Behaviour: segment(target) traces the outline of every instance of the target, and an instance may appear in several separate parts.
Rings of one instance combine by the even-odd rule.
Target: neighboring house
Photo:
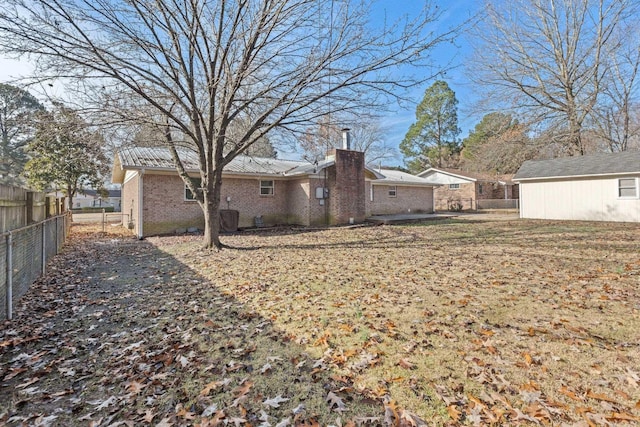
[[[520,216],[524,218],[635,222],[640,222],[640,151],[629,151],[617,153],[605,153],[576,157],[560,158],[549,160],[532,160],[524,162],[513,179],[520,183],[521,201]]]
[[[73,197],[73,209],[92,208],[113,207],[115,211],[120,211],[121,205],[121,190],[108,190],[108,197],[104,198],[98,194],[96,190],[89,189],[85,190],[81,190]]]
[[[423,179],[398,171],[372,169],[365,166],[363,153],[346,149],[337,149],[323,160],[312,164],[308,162],[239,156],[224,167],[221,194],[221,209],[239,211],[239,227],[251,227],[255,225],[295,224],[304,226],[345,224],[363,222],[369,215],[415,212],[433,212],[433,184]],[[112,182],[122,184],[122,210],[139,237],[157,234],[171,233],[193,227],[203,229],[204,219],[201,209],[176,172],[169,150],[165,148],[135,147],[121,150],[114,159]],[[189,174],[195,178],[199,177],[198,160],[194,152],[181,150],[180,155]]]
[[[73,199],[73,209],[80,209],[92,206],[95,199],[94,195],[88,194],[89,189],[82,192],[82,190],[77,192]]]
[[[511,179],[513,175],[503,175],[499,176],[482,173],[465,172],[455,169],[434,168],[430,167],[417,175],[433,183],[441,185],[434,190],[435,210],[473,210],[485,208],[517,208],[517,199],[519,198],[518,187]]]

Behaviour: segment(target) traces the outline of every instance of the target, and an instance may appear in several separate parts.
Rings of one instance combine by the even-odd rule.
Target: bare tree
[[[566,153],[570,155],[584,154],[582,136],[583,128],[588,117],[592,113],[605,86],[604,82],[608,77],[607,61],[618,47],[613,35],[618,27],[637,12],[637,2],[625,0],[513,0],[508,2],[500,1],[489,1],[487,5],[487,19],[477,33],[478,39],[483,41],[476,51],[476,58],[473,62],[473,73],[479,82],[493,88],[492,102],[498,100],[509,105],[516,110],[523,111],[555,128],[556,135],[562,131]]]
[[[222,170],[232,159],[276,129],[296,133],[329,111],[382,107],[389,102],[388,96],[417,82],[412,78],[390,78],[389,72],[402,64],[429,65],[429,50],[456,35],[456,28],[438,35],[429,30],[440,14],[428,1],[419,17],[380,28],[372,28],[368,21],[370,2],[299,0],[160,0],[151,2],[142,0],[13,0],[0,2],[0,49],[5,52],[37,56],[39,76],[74,78],[90,88],[92,78],[95,94],[102,88],[112,96],[117,108],[130,114],[129,120],[137,119],[164,126],[165,142],[171,150],[177,171],[197,199],[205,218],[204,246],[221,248],[218,217]],[[188,175],[178,154],[179,146],[194,150],[199,158],[201,189]],[[247,128],[233,126],[237,122],[251,123]]]
[[[608,62],[609,76],[603,89],[603,96],[592,116],[596,136],[604,142],[608,150],[612,152],[625,151],[629,148],[631,141],[640,137],[640,123],[638,115],[640,82],[638,74],[640,66],[640,36],[635,29],[636,23],[632,26],[624,27],[619,31],[618,40],[619,47],[614,54],[610,55]]]
[[[305,154],[305,158],[312,160],[317,160],[325,157],[328,150],[341,147],[343,143],[342,138],[342,130],[348,128],[351,135],[351,148],[364,153],[366,163],[371,164],[394,158],[397,154],[394,148],[386,144],[385,137],[385,131],[380,124],[380,118],[369,114],[364,113],[353,119],[348,119],[344,117],[338,118],[330,114],[321,117],[314,126],[307,127],[305,134],[301,136],[298,142]]]

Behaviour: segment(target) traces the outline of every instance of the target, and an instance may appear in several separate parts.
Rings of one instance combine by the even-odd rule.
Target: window
[[[270,196],[274,195],[274,181],[272,180],[261,180],[260,183],[260,195],[263,196]]]
[[[460,184],[449,184],[449,189],[458,189],[460,188]]]
[[[618,181],[618,198],[638,198],[638,187],[636,178],[619,178]]]
[[[389,186],[388,189],[388,196],[391,197],[396,197],[397,195],[397,187],[395,186]]]
[[[195,201],[196,199],[189,188],[188,188],[185,183],[184,189],[185,187],[184,200],[187,201]],[[192,178],[192,179],[197,187],[200,188],[201,186],[201,179],[199,178]]]
[[[478,194],[481,195],[483,194],[483,186],[484,185],[480,184],[478,186]]]

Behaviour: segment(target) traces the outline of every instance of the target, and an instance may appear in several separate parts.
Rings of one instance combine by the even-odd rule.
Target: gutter
[[[637,176],[640,172],[640,170],[636,172],[629,172],[607,173],[592,174],[578,175],[556,176],[541,176],[524,178],[520,178],[514,177],[512,180],[513,182],[518,183],[525,181],[535,181],[558,180],[567,180],[587,178],[617,177],[622,176]]]

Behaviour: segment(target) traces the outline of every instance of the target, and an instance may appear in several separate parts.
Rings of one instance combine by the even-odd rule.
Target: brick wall
[[[505,186],[497,182],[484,181],[476,183],[477,193],[477,198],[482,200],[487,199],[505,199]],[[509,187],[508,185],[507,191],[508,195],[510,194]],[[482,192],[480,192],[480,185],[482,188]]]
[[[324,209],[315,198],[315,186],[322,187],[322,180],[304,178],[293,180],[277,180],[270,177],[264,179],[274,181],[274,195],[260,195],[260,178],[232,177],[225,177],[222,184],[220,208],[239,211],[239,227],[251,227],[255,225],[255,217],[261,216],[264,225],[289,224],[309,225],[324,224]],[[176,175],[146,173],[144,177],[144,235],[167,234],[191,227],[204,228],[204,218],[198,202],[185,200],[184,182]],[[131,206],[131,200],[137,200],[137,179],[133,179],[123,185],[123,205],[124,213],[128,213]],[[134,219],[137,225],[137,208],[134,201]]]
[[[230,196],[232,200],[228,208],[239,211],[239,227],[250,227],[255,225],[255,218],[261,215],[264,225],[289,224],[289,215],[286,208],[289,188],[289,182],[282,180],[277,180],[270,177],[261,180],[274,180],[274,195],[260,195],[260,184],[261,178],[240,178],[224,177],[221,192],[222,207],[227,209],[226,197]]]
[[[396,197],[389,196],[389,185],[373,185],[373,201],[371,201],[371,183],[368,182],[367,215],[384,215],[406,213],[433,213],[433,189],[428,187],[396,186]]]
[[[143,219],[144,223],[143,230],[145,236],[151,235],[173,233],[179,229],[186,229],[190,227],[204,228],[204,217],[201,209],[196,201],[185,201],[185,187],[181,178],[176,175],[153,174],[146,172],[143,178]]]
[[[356,151],[335,149],[335,165],[329,168],[328,172],[329,204],[329,224],[346,224],[353,218],[354,222],[363,222],[366,217],[366,203],[364,169],[364,153]]]
[[[434,190],[434,196],[436,200],[436,210],[448,210],[451,203],[456,201],[462,203],[462,210],[477,209],[476,200],[499,199],[505,199],[505,185],[498,182],[485,181],[475,182],[460,184],[460,189],[451,189],[446,184]],[[506,199],[519,199],[519,189],[517,184],[515,185],[506,185]]]
[[[328,184],[323,177],[321,178],[313,178],[309,180],[310,193],[309,210],[309,225],[326,225],[329,214],[329,199],[320,199],[316,198],[316,189],[328,188]]]
[[[469,183],[459,184],[459,189],[450,189],[448,184],[437,187],[434,190],[434,196],[436,203],[436,210],[448,210],[451,203],[458,202],[462,205],[462,210],[475,209],[476,191],[476,182],[471,182]]]

